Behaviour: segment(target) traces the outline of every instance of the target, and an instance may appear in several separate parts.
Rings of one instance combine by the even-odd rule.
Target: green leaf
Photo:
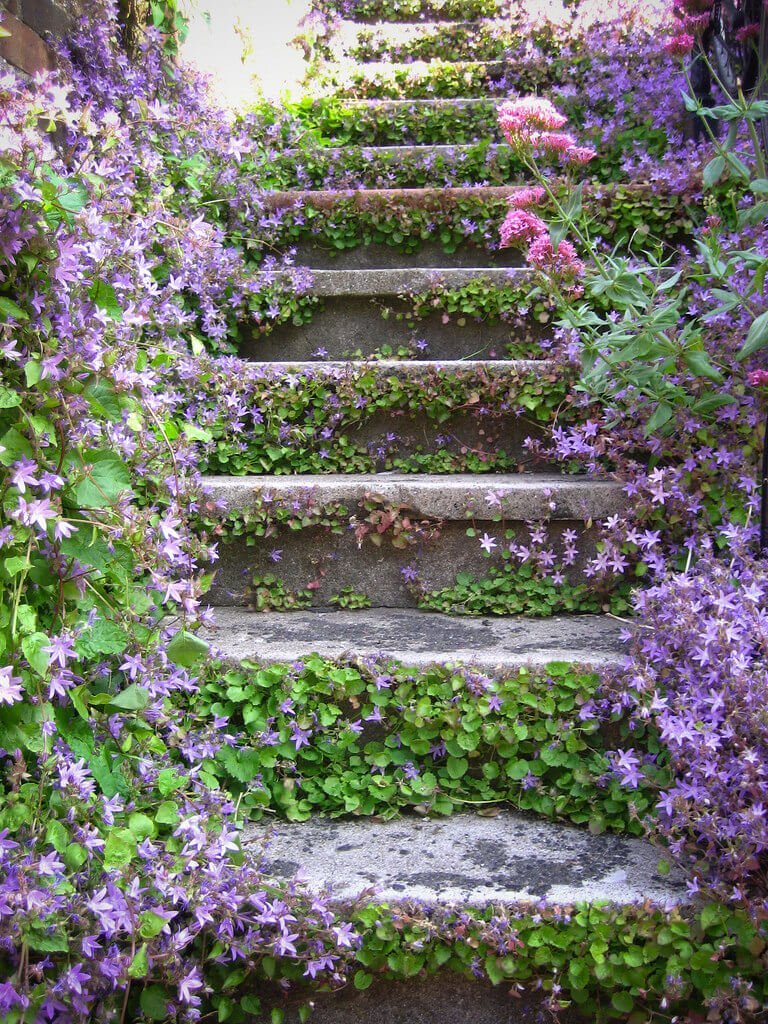
[[[128,967],[128,974],[131,979],[140,979],[146,977],[149,972],[149,963],[146,943],[141,946]]]
[[[725,170],[726,164],[725,158],[721,155],[717,155],[705,166],[702,176],[703,183],[706,188],[711,188],[720,178]]]
[[[698,376],[702,376],[712,380],[717,383],[721,383],[723,380],[722,374],[712,365],[707,354],[703,351],[699,350],[694,350],[683,353],[683,360],[690,371]]]
[[[369,988],[373,981],[373,975],[363,971],[358,971],[354,976],[354,987],[358,990],[362,991]]]
[[[173,801],[164,801],[158,808],[155,814],[155,823],[163,825],[175,825],[179,819],[179,814],[178,805]]]
[[[459,779],[465,775],[469,765],[467,758],[449,756],[447,760],[447,771],[449,776],[453,779]]]
[[[12,318],[18,321],[28,321],[29,317],[28,313],[14,301],[4,296],[0,296],[0,316],[6,318]]]
[[[107,837],[104,850],[104,867],[108,870],[124,868],[131,862],[136,852],[136,839],[132,832],[124,828],[111,831]]]
[[[163,917],[151,911],[145,911],[140,916],[140,933],[141,937],[148,940],[157,936],[165,926],[167,922]]]
[[[102,280],[96,280],[89,290],[89,295],[97,307],[103,310],[112,320],[119,321],[122,319],[122,310],[119,304],[115,290],[111,285]]]
[[[20,405],[22,400],[18,392],[10,388],[4,386],[0,386],[0,409],[7,409],[16,407]]]
[[[672,418],[674,411],[671,405],[665,402],[660,402],[646,424],[645,431],[646,435],[651,434],[660,429]]]
[[[128,645],[128,635],[120,625],[113,621],[101,618],[95,621],[78,639],[75,645],[78,655],[83,658],[92,658],[100,655],[119,654],[123,653]]]
[[[618,1011],[626,1014],[631,1013],[634,1007],[634,1001],[631,995],[626,992],[617,992],[613,994],[611,1002],[614,1008]]]
[[[42,647],[48,646],[50,642],[49,638],[45,633],[37,632],[23,638],[21,644],[22,650],[30,665],[35,672],[41,676],[45,676],[50,662],[50,656],[42,650]]]
[[[149,702],[149,691],[145,688],[133,683],[124,690],[112,698],[109,702],[110,709],[116,709],[126,711],[139,711],[144,709]]]
[[[38,383],[42,375],[42,365],[40,361],[36,359],[30,359],[25,365],[24,370],[27,386],[31,388]]]
[[[32,926],[24,936],[27,943],[33,950],[40,952],[69,952],[69,944],[66,934],[60,929],[55,929],[50,932],[38,927]]]
[[[183,777],[177,774],[174,769],[168,768],[162,770],[158,775],[158,788],[162,796],[165,796],[183,787],[185,781]]]
[[[130,489],[130,476],[129,469],[115,452],[94,450],[68,459],[70,470],[82,474],[84,478],[68,489],[73,499],[80,508],[102,508],[115,504],[120,496]]]
[[[193,424],[185,422],[182,427],[183,432],[188,439],[209,443],[213,440],[213,436],[211,432]]]
[[[209,646],[206,642],[195,635],[186,631],[179,631],[168,644],[167,651],[168,656],[175,664],[185,667],[190,667],[208,652]]]
[[[134,812],[129,815],[128,823],[130,831],[136,838],[139,843],[145,839],[155,834],[156,831],[153,820],[146,814],[139,812]]]
[[[757,317],[752,324],[748,332],[746,340],[744,344],[737,355],[737,360],[742,361],[756,351],[764,347],[768,342],[768,310]]]
[[[70,842],[69,832],[61,822],[55,820],[48,823],[46,830],[46,842],[50,843],[58,853],[63,853]]]
[[[79,870],[88,859],[87,850],[80,844],[73,843],[68,846],[63,853],[63,859],[68,869],[72,872]]]
[[[168,1017],[167,1006],[173,1006],[174,1000],[173,996],[168,996],[163,988],[158,985],[154,985],[143,988],[140,998],[140,1005],[143,1012],[146,1016],[155,1021],[165,1021]]]

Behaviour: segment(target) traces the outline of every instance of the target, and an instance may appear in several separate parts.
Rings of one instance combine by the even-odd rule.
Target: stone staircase
[[[479,540],[504,536],[522,543],[534,523],[543,522],[544,542],[562,553],[565,533],[578,534],[579,553],[565,573],[574,579],[594,549],[594,524],[624,507],[626,497],[615,481],[559,474],[528,459],[523,438],[548,426],[466,416],[462,409],[445,425],[428,420],[413,399],[421,379],[476,377],[479,403],[485,385],[513,389],[521,371],[546,378],[550,366],[543,348],[524,361],[506,357],[512,329],[502,323],[461,326],[438,309],[418,327],[428,355],[415,360],[391,358],[409,334],[397,319],[380,317],[381,303],[405,310],[403,292],[428,288],[437,281],[454,288],[482,279],[492,288],[527,281],[515,255],[468,245],[450,257],[428,238],[403,257],[375,242],[334,252],[317,244],[300,247],[298,258],[314,270],[313,292],[324,304],[308,325],[279,327],[267,340],[254,339],[243,349],[257,375],[269,374],[295,388],[307,379],[371,376],[381,390],[402,388],[405,398],[359,426],[356,439],[375,447],[392,432],[396,451],[434,454],[446,430],[466,449],[504,450],[515,470],[492,473],[379,472],[208,477],[215,504],[207,515],[240,525],[222,544],[212,600],[220,610],[208,640],[227,659],[264,664],[301,659],[313,652],[332,659],[387,657],[415,667],[438,663],[474,664],[491,675],[557,660],[596,668],[621,664],[621,623],[605,615],[558,615],[548,618],[473,616],[421,610],[425,596],[442,593],[460,575],[480,579],[491,565],[504,566],[495,546],[487,556]],[[657,855],[641,840],[620,836],[606,837],[506,810],[495,817],[461,815],[449,820],[407,818],[386,823],[361,820],[248,826],[245,844],[287,878],[302,867],[312,889],[332,885],[339,898],[351,897],[372,887],[378,900],[464,904],[606,901],[617,903],[676,902],[682,898],[680,880],[656,874]],[[320,1006],[318,1021],[495,1022],[524,1020],[531,1007],[466,981],[421,981],[351,996]],[[472,143],[472,112],[486,120],[488,103],[469,74],[466,97],[458,86],[452,98],[423,98],[421,86],[375,108],[402,121],[404,146],[391,148],[391,132],[382,129],[383,147],[367,147],[372,164],[410,159],[419,149],[418,128],[435,108],[454,109]],[[353,193],[306,189],[272,195],[273,209],[327,209],[352,201],[362,209],[397,201],[435,210],[488,190],[485,184],[460,188],[362,189]],[[488,38],[497,21],[440,22],[425,5],[426,23],[402,25],[346,18],[339,44],[349,52],[362,37],[386,49],[388,36],[405,41],[441,33],[445,38]],[[270,578],[301,601],[294,611],[253,611],[255,582]],[[362,111],[372,107],[363,84],[378,68],[370,61],[356,70],[342,91],[353,94]],[[367,608],[335,611],[333,598],[345,592],[365,597]],[[326,155],[343,160],[346,144],[327,148]],[[506,67],[497,61],[487,67],[503,79]],[[506,183],[492,192],[503,199],[514,187]],[[328,67],[327,81],[340,81],[335,66]],[[419,84],[430,68],[419,65]]]

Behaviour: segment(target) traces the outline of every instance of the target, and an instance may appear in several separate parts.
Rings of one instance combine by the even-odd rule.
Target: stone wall
[[[51,69],[55,64],[53,51],[48,43],[49,38],[60,38],[74,25],[78,15],[86,8],[87,0],[0,0],[1,25],[11,35],[7,38],[0,38],[0,61],[26,74],[32,75],[39,71]]]

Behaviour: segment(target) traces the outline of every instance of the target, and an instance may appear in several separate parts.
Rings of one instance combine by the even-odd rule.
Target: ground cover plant
[[[0,395],[0,741],[4,788],[0,801],[0,1015],[7,1021],[281,1019],[284,982],[302,993],[447,968],[518,985],[539,985],[552,1009],[572,1000],[594,1019],[701,1013],[744,1015],[766,1003],[765,944],[765,562],[756,557],[758,506],[756,473],[765,403],[763,181],[740,147],[700,158],[718,206],[667,291],[645,265],[621,270],[644,283],[675,347],[675,361],[634,353],[652,375],[629,380],[627,342],[611,326],[628,304],[625,276],[592,298],[580,338],[566,319],[556,342],[566,361],[592,340],[596,362],[586,368],[583,414],[530,447],[570,466],[620,474],[633,501],[633,515],[607,522],[593,573],[632,571],[652,585],[635,599],[645,621],[628,664],[613,680],[558,666],[493,686],[478,672],[325,663],[251,668],[219,667],[197,637],[217,539],[198,469],[210,426],[182,415],[184,388],[197,370],[210,373],[219,391],[211,407],[218,430],[228,365],[234,402],[267,403],[271,396],[233,389],[241,368],[210,356],[280,313],[299,316],[300,273],[282,290],[279,258],[262,259],[281,228],[248,163],[270,139],[230,127],[206,102],[198,84],[166,61],[167,34],[149,32],[136,64],[121,55],[113,6],[106,3],[72,48],[69,69],[28,89],[8,77],[1,80],[0,356],[4,365]],[[639,831],[641,817],[705,899],[703,909],[511,908],[459,915],[408,907],[341,907],[274,879],[238,849],[242,811],[390,813],[405,806],[442,811],[477,799],[503,800],[605,829]],[[561,250],[559,306],[579,310],[580,254]],[[467,541],[488,550],[505,542],[500,521]],[[532,591],[538,601],[569,594],[552,580]],[[458,310],[486,309],[484,298],[447,296]],[[370,508],[358,528],[373,533],[385,510]],[[493,749],[496,760],[477,771],[471,755]],[[365,595],[341,591],[341,606],[362,605]],[[549,416],[546,400],[530,389],[531,400]],[[279,575],[258,584],[268,598]]]

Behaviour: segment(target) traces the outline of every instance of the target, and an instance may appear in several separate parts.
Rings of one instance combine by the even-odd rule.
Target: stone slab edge
[[[380,473],[381,474],[271,476],[259,475],[241,477],[209,476],[203,479],[213,497],[230,510],[246,510],[266,491],[274,500],[310,497],[317,505],[354,504],[369,494],[387,503],[406,506],[416,514],[440,520],[493,520],[497,507],[485,497],[493,491],[501,500],[506,520],[531,521],[546,518],[554,520],[576,520],[599,519],[620,512],[626,506],[626,498],[620,484],[607,480],[542,473],[533,475],[498,474],[491,477],[463,474],[439,476]],[[466,515],[469,503],[475,503],[470,517]]]
[[[531,278],[530,270],[522,267],[497,268],[493,267],[471,268],[394,268],[347,270],[331,270],[314,269],[310,271],[312,280],[310,288],[311,293],[320,296],[381,296],[396,296],[404,293],[430,289],[435,286],[460,287],[481,278],[499,286]],[[270,273],[256,276],[272,282],[275,278],[289,280],[288,275]]]
[[[560,616],[540,620],[523,617],[455,616],[412,609],[326,610],[261,613],[239,608],[216,608],[214,626],[201,634],[226,660],[263,663],[290,662],[315,654],[331,660],[376,656],[396,661],[408,667],[421,668],[438,664],[470,664],[493,674],[511,673],[526,665],[542,666],[555,661],[594,668],[623,665],[624,649],[620,634],[629,624],[602,615]]]
[[[341,821],[316,818],[297,824],[253,825],[245,829],[243,847],[264,855],[264,863],[278,875],[289,878],[300,872],[315,893],[331,887],[337,899],[353,899],[363,894],[369,902],[416,900],[431,904],[474,906],[493,904],[545,903],[562,906],[599,901],[618,905],[659,904],[668,906],[687,901],[685,882],[678,871],[662,877],[657,870],[661,854],[644,840],[618,835],[592,835],[586,830],[504,809],[495,818],[461,813],[445,819],[416,819],[411,817],[385,822],[366,820]]]

